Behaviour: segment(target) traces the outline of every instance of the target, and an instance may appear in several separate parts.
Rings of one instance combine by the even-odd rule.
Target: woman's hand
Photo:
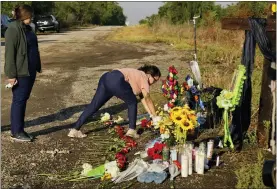
[[[9,83],[13,86],[17,84],[17,79],[15,78],[10,78],[12,79],[8,79],[8,83]]]

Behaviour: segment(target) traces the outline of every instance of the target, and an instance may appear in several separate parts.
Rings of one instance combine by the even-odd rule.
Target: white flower
[[[111,177],[114,178],[118,175],[120,171],[116,163],[116,161],[112,161],[112,162],[105,163],[104,165],[105,169],[105,173],[107,173],[111,174]]]
[[[85,163],[82,165],[83,171],[81,173],[82,176],[86,176],[88,173],[88,172],[92,170],[92,165],[88,164],[89,163]]]
[[[123,122],[125,120],[120,116],[118,116],[118,119],[114,121],[114,122],[118,124]]]
[[[233,106],[231,102],[231,100],[230,100],[225,99],[221,101],[222,106],[224,109],[228,109],[232,107]]]
[[[165,104],[164,107],[164,111],[168,112],[169,109],[168,104]]]
[[[169,133],[163,133],[165,134],[161,134],[161,138],[164,140],[169,138],[170,134],[169,136]]]
[[[158,124],[162,119],[162,117],[160,116],[154,116],[153,118],[152,116],[153,125],[158,125]]]
[[[187,80],[187,83],[189,87],[192,87],[193,85],[193,79],[191,78]]]
[[[154,129],[156,129],[160,128],[160,125],[158,124],[156,125],[154,125]]]
[[[102,118],[101,116],[101,121],[104,122],[108,121],[112,118],[111,117],[109,113],[108,113],[101,114]]]

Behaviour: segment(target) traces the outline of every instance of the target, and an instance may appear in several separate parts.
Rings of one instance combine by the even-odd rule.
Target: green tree
[[[48,1],[33,1],[31,2],[31,6],[32,6],[34,10],[34,14],[36,15],[40,15],[52,13],[52,10],[54,6],[54,2]]]
[[[214,19],[219,19],[221,15],[221,7],[214,4],[216,3],[212,2],[205,2],[201,1],[189,2],[184,1],[182,2],[167,2],[162,6],[159,9],[159,10],[158,14],[160,18],[164,18],[168,19],[171,23],[176,24],[181,24],[190,20],[195,16],[199,15],[203,16],[205,13],[209,12],[213,15]]]
[[[229,17],[266,17],[268,11],[267,9],[269,6],[269,2],[263,1],[258,1],[252,2],[254,1],[248,1],[250,2],[244,1],[246,2],[239,2],[236,4],[231,5],[224,9],[224,16]]]
[[[18,5],[26,4],[31,5],[32,2],[30,1],[1,1],[1,14],[5,14],[9,16],[10,18],[12,15],[12,10],[14,10],[14,8]]]

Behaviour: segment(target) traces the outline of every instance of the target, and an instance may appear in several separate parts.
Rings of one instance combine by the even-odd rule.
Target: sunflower
[[[180,110],[183,108],[179,107],[175,107],[171,109],[170,112],[171,117],[172,116],[176,116],[180,115]]]
[[[172,120],[176,125],[181,125],[184,120],[181,116],[175,116],[177,117],[174,116],[173,115]]]
[[[180,112],[180,116],[185,119],[188,119],[188,111],[187,110],[183,110],[183,108]]]
[[[184,120],[180,126],[182,127],[182,129],[186,131],[194,128],[194,126],[192,122],[193,121],[187,120],[185,120],[185,122]]]
[[[185,113],[191,114],[195,114],[195,111],[190,109],[190,107],[186,104],[182,107],[181,111]]]

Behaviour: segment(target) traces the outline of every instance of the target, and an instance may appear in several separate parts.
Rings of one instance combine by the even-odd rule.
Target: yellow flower
[[[159,116],[163,116],[164,114],[164,112],[162,111],[158,113]]]
[[[186,131],[194,128],[194,126],[192,122],[193,121],[185,120],[182,124],[181,126],[183,130],[187,130]]]
[[[182,109],[185,109],[190,110],[190,106],[189,108],[188,104],[185,104]]]
[[[164,135],[165,134],[170,134],[170,133],[169,129],[165,129]]]
[[[173,132],[176,138],[176,141],[179,143],[184,143],[186,140],[187,135],[187,131],[180,126],[177,126],[174,131],[175,132]]]
[[[164,119],[163,122],[166,126],[170,126],[174,124],[173,123],[172,120],[168,117]]]
[[[165,129],[164,125],[161,125],[160,128],[160,134],[163,134],[165,131]]]
[[[177,125],[181,125],[184,120],[183,119],[181,116],[177,116],[172,118],[173,122]]]
[[[172,116],[176,116],[180,115],[180,113],[181,107],[174,107],[174,108],[170,110],[171,117]]]
[[[180,112],[180,116],[184,119],[188,119],[188,112],[185,110],[181,110]]]
[[[110,173],[106,173],[101,177],[101,181],[108,180],[110,180],[112,178]]]

